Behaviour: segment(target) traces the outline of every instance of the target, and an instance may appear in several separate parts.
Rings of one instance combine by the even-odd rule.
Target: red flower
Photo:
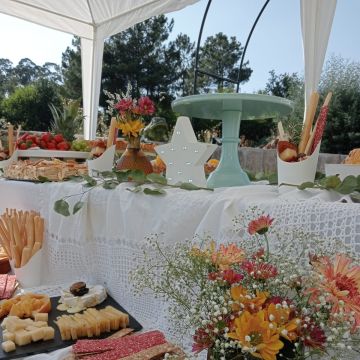
[[[274,220],[269,215],[265,216],[263,215],[256,219],[251,221],[248,226],[248,231],[250,235],[254,235],[256,233],[262,235],[266,233]]]
[[[138,101],[137,105],[134,110],[134,114],[135,113],[139,115],[152,115],[155,111],[155,107],[153,102],[149,97],[145,96],[146,97],[141,97]]]
[[[241,268],[243,269],[250,275],[256,279],[261,279],[263,280],[271,278],[277,276],[278,272],[276,267],[270,264],[266,263],[259,263],[252,261],[247,261],[249,260],[245,261],[241,264]]]
[[[123,113],[132,109],[133,105],[133,100],[130,98],[123,98],[114,106],[116,110],[117,110],[121,113]]]
[[[213,344],[213,340],[211,339],[210,334],[206,332],[204,328],[198,328],[195,332],[194,336],[193,337],[194,343],[192,347],[192,351],[196,353],[198,353],[205,349],[209,349]],[[208,330],[212,330],[211,328]]]
[[[208,279],[212,281],[213,281],[217,280],[218,276],[218,273],[216,272],[210,272],[208,275]]]
[[[219,280],[225,281],[231,285],[239,282],[243,279],[243,275],[237,273],[231,269],[227,269],[219,272],[210,272],[208,275],[208,279],[212,281]]]
[[[303,322],[302,326],[301,327],[301,332],[304,339],[304,345],[313,348],[324,349],[326,341],[326,336],[323,330],[317,325],[312,322]],[[304,324],[307,324],[306,328],[305,329]]]
[[[243,279],[243,275],[239,274],[234,271],[230,269],[229,270],[225,270],[221,272],[222,279],[227,282],[231,285],[239,282]]]

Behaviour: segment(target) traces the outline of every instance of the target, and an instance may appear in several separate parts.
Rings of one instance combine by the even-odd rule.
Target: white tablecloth
[[[278,226],[287,225],[320,235],[338,237],[360,254],[360,206],[335,193],[317,190],[300,191],[294,188],[282,188],[261,184],[239,187],[218,189],[213,192],[204,190],[198,191],[188,191],[177,189],[168,189],[165,196],[151,196],[127,191],[129,184],[122,184],[114,190],[93,189],[85,199],[87,205],[76,215],[66,218],[53,211],[54,202],[64,196],[82,192],[81,184],[68,182],[59,184],[53,183],[37,184],[22,182],[0,180],[0,214],[6,207],[39,211],[46,220],[46,241],[42,284],[70,283],[74,281],[84,280],[90,283],[104,284],[110,291],[111,295],[142,323],[145,328],[157,328],[165,330],[167,323],[159,301],[148,297],[134,297],[128,281],[129,272],[141,258],[141,247],[146,236],[153,233],[163,233],[163,239],[169,243],[183,240],[205,232],[222,242],[233,227],[232,219],[251,206],[256,205],[277,219]],[[75,202],[80,199],[72,198]]]

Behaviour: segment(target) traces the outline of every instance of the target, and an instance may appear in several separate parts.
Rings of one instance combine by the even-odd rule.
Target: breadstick
[[[0,237],[6,244],[9,249],[10,247],[10,237],[9,233],[6,228],[6,226],[0,219]]]
[[[37,251],[41,249],[41,243],[37,242],[35,242],[33,248],[32,247],[32,252],[31,257],[35,255]]]
[[[13,231],[11,219],[7,215],[3,215],[3,219],[4,219],[6,224],[7,230],[9,234],[9,241],[11,245],[15,245],[15,243]]]
[[[21,264],[20,255],[20,254],[17,247],[13,244],[11,247],[12,254],[12,258],[14,261],[15,267],[18,268],[19,268]]]
[[[278,129],[279,137],[279,141],[286,140],[284,129],[281,121],[279,121],[277,125]]]
[[[9,155],[11,156],[13,154],[14,148],[14,129],[13,125],[9,124],[8,127],[8,145]]]
[[[23,247],[23,245],[22,240],[20,236],[20,233],[16,216],[13,215],[11,219],[13,234],[14,234],[14,238],[16,246],[19,246],[21,250]]]
[[[303,129],[301,135],[301,139],[298,148],[298,152],[299,154],[303,154],[304,152],[309,139],[312,126],[318,103],[319,99],[319,93],[315,92],[314,91],[311,95],[309,104],[307,109],[306,110],[305,121],[303,125]]]
[[[116,128],[117,122],[115,117],[112,117],[111,120],[108,137],[107,142],[107,148],[111,147],[114,143],[114,140]]]
[[[34,224],[34,219],[30,214],[26,222],[26,228],[27,246],[29,246],[31,249],[33,246],[35,241]]]
[[[34,220],[35,228],[35,242],[37,242],[42,243],[43,239],[43,226],[42,228],[43,223],[42,221],[43,219],[39,216],[35,216]]]
[[[24,247],[22,251],[21,262],[21,267],[22,267],[27,264],[27,263],[31,257],[32,253],[32,249],[31,248],[26,246],[27,247]]]
[[[2,238],[0,234],[0,243],[3,248],[7,254],[10,260],[12,258],[11,255],[11,250],[8,243],[6,242],[5,238]]]

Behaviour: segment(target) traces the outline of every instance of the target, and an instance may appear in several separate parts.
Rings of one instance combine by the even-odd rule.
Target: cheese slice
[[[61,309],[69,308],[74,309],[80,309],[79,311],[89,307],[93,307],[101,303],[106,299],[107,295],[105,288],[101,285],[90,286],[88,293],[82,296],[75,296],[68,291],[63,291],[59,302],[65,306],[61,306]]]

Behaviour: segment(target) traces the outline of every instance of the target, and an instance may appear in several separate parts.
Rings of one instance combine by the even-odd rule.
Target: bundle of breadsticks
[[[332,95],[331,91],[328,93],[322,106],[320,109],[317,120],[314,125],[314,120],[319,100],[319,95],[317,92],[313,92],[310,97],[309,104],[306,110],[301,136],[299,144],[295,144],[289,140],[287,135],[284,130],[280,121],[278,124],[279,137],[278,148],[278,153],[281,160],[288,162],[293,162],[305,160],[314,153],[322,138],[325,128],[329,105]]]
[[[44,220],[37,211],[18,211],[14,209],[6,209],[5,213],[0,216],[0,242],[8,255],[9,259],[13,261],[15,267],[18,268],[22,267],[27,264],[30,259],[42,248],[44,237]]]

